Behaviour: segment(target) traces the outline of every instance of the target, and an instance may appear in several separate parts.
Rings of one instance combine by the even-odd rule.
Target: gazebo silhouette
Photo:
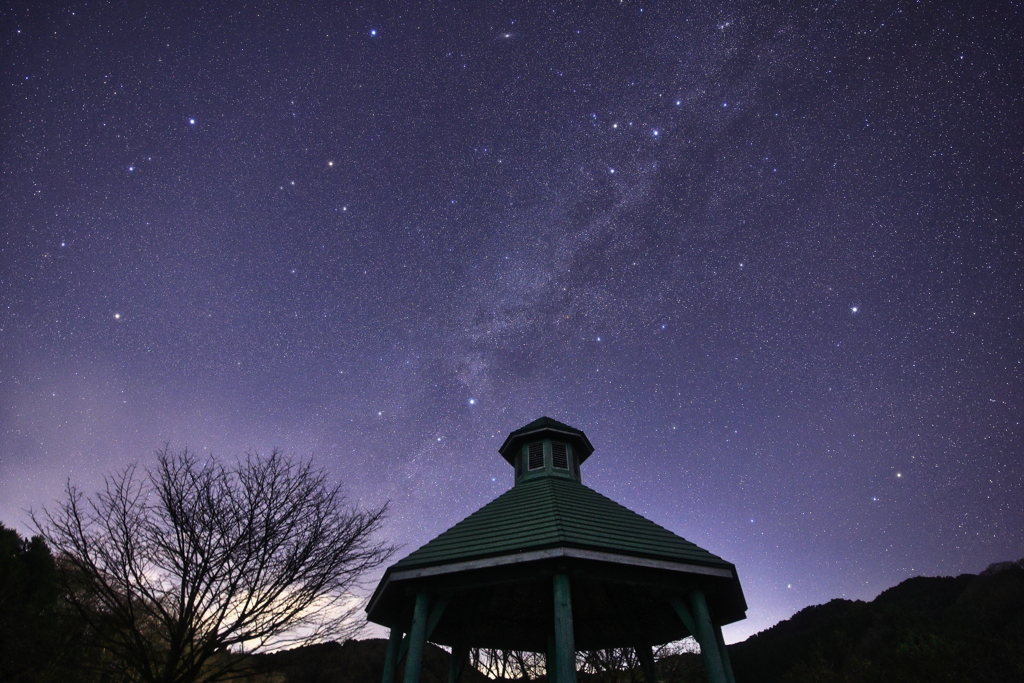
[[[457,683],[472,647],[546,652],[549,683],[576,683],[575,651],[615,647],[634,647],[648,683],[656,683],[652,647],[692,635],[699,641],[710,683],[735,683],[720,627],[745,618],[746,605],[734,565],[635,513],[582,484],[579,467],[595,450],[583,432],[545,416],[509,434],[498,452],[516,469],[514,487],[387,569],[367,606],[368,620],[390,629],[382,683],[394,683],[400,661],[406,660],[403,683],[419,683],[424,644],[428,641],[452,647],[449,683]]]

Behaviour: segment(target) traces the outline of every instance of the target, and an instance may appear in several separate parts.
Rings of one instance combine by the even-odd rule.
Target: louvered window
[[[552,442],[552,462],[553,468],[568,470],[568,456],[566,443]]]
[[[533,443],[528,446],[528,469],[531,470],[542,469],[544,466],[544,455],[543,442],[536,442],[538,443]]]

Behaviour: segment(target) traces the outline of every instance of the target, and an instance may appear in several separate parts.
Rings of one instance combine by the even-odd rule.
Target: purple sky
[[[495,451],[507,433],[544,414],[584,430],[597,450],[583,468],[584,483],[736,564],[751,610],[725,634],[734,641],[831,597],[868,598],[911,575],[953,575],[1024,555],[1024,461],[1021,424],[1024,286],[1024,59],[1021,4],[912,2],[805,4],[632,2],[548,3],[212,3],[208,6],[73,2],[15,2],[0,10],[3,88],[0,98],[0,523],[29,532],[26,510],[54,500],[67,478],[91,492],[106,474],[169,444],[228,457],[275,447],[316,460],[365,505],[393,501],[387,536],[410,551],[510,487],[513,472]]]

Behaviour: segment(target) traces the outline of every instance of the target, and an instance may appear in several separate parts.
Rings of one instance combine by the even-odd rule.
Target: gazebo
[[[404,683],[418,683],[425,642],[451,646],[450,683],[456,683],[467,661],[470,647],[545,652],[550,683],[576,683],[575,651],[615,647],[634,647],[649,683],[656,683],[652,647],[692,635],[699,641],[710,683],[734,683],[720,626],[745,618],[746,605],[734,565],[622,506],[582,484],[579,469],[595,450],[583,432],[545,416],[511,433],[498,451],[515,470],[515,483],[511,489],[387,569],[367,605],[368,620],[391,629],[382,683],[394,683],[400,661],[406,660]]]

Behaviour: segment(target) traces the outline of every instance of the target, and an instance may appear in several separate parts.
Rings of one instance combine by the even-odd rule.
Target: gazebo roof
[[[391,567],[392,572],[512,555],[528,559],[526,553],[559,547],[582,549],[627,556],[732,570],[733,565],[578,482],[570,479],[544,477],[521,483],[438,536]]]

